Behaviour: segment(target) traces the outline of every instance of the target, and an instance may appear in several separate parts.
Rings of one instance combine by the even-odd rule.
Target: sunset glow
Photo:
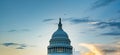
[[[67,36],[69,36],[70,42],[67,38],[68,42],[63,42],[61,41],[63,45],[69,43],[69,48],[60,48],[62,49],[57,48],[59,51],[57,52],[62,52],[67,51],[72,54],[73,52],[73,55],[120,55],[120,0],[0,0],[0,55],[48,55],[47,47],[50,46],[50,52],[54,51],[51,49],[55,49],[56,51],[56,48],[51,48],[53,47],[50,44],[50,40],[52,39],[52,35],[55,33],[58,28],[59,25],[60,25],[61,28],[61,24],[60,24],[58,25],[60,19],[62,22],[62,27],[64,31],[64,32],[61,33],[65,35],[61,35],[59,37],[66,35]],[[56,41],[51,42],[53,43],[56,42]],[[70,47],[71,45],[73,48],[73,49]],[[67,34],[67,35],[65,34],[66,32]],[[57,45],[59,45],[58,42]]]

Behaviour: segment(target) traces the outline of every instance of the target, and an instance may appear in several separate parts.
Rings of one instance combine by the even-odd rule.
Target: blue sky
[[[101,47],[109,46],[107,47],[110,48],[113,46],[115,47],[113,48],[117,50],[111,53],[114,55],[117,55],[120,50],[119,50],[115,48],[120,48],[120,47],[118,47],[120,43],[120,19],[120,9],[119,4],[120,6],[120,1],[118,0],[73,0],[75,1],[71,0],[0,0],[0,49],[4,49],[5,51],[2,52],[2,55],[8,55],[7,53],[13,54],[12,53],[12,52],[21,53],[17,55],[31,55],[35,54],[38,55],[43,54],[41,55],[46,55],[47,52],[46,47],[48,46],[49,42],[50,39],[54,31],[56,31],[58,22],[58,20],[60,17],[62,18],[63,28],[68,34],[70,39],[71,39],[73,47],[75,48],[75,51],[80,52],[80,54],[86,55],[84,54],[88,52],[84,52],[89,49],[91,50],[91,48],[90,47],[86,47],[86,45],[89,46],[89,45],[98,49]],[[8,49],[13,51],[5,53]],[[108,55],[110,53],[106,51]],[[107,49],[102,49],[102,50],[106,50]],[[100,51],[100,50],[96,50],[96,51]],[[37,52],[35,51],[40,50]],[[41,53],[38,52],[41,51]],[[83,46],[84,48],[81,47]],[[32,53],[27,53],[30,52]],[[20,52],[19,50],[20,48]]]

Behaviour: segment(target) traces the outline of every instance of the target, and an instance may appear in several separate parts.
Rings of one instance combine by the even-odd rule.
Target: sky
[[[72,45],[74,49],[73,54],[76,55],[120,55],[120,6],[120,0],[0,0],[0,55],[47,55],[47,46],[49,45],[49,41],[51,38],[52,34],[56,31],[58,27],[57,26],[59,19],[60,18],[62,18],[62,22],[64,31],[68,34],[70,39],[72,43],[71,45]]]

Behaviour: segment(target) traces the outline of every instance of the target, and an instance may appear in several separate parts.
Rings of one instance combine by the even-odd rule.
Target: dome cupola
[[[57,31],[54,32],[52,36],[52,38],[68,38],[68,35],[67,34],[62,28],[61,18],[59,18],[59,22]]]

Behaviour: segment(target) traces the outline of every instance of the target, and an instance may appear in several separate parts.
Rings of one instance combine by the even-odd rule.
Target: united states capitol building
[[[57,31],[54,32],[51,39],[50,39],[49,43],[50,43],[48,47],[47,48],[48,55],[73,55],[73,47],[71,46],[71,42],[68,35],[67,34],[62,28],[61,18],[60,17]]]

